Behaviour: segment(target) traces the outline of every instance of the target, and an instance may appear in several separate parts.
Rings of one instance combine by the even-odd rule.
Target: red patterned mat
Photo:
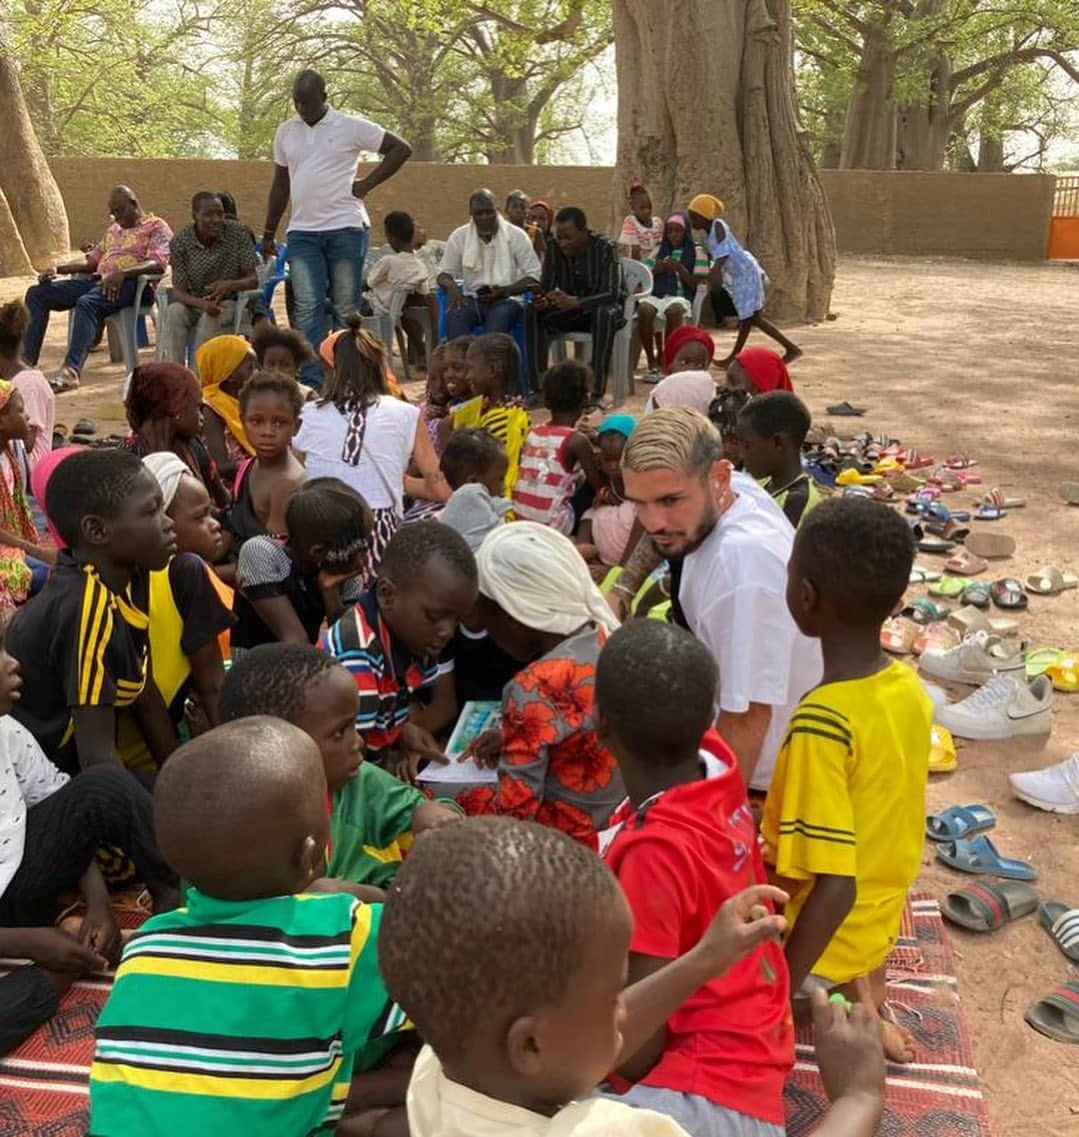
[[[970,1033],[958,1001],[952,954],[946,940],[937,902],[928,894],[913,894],[905,912],[899,943],[890,961],[889,992],[899,1021],[914,1033],[919,1047],[918,1061],[910,1066],[889,1065],[886,1108],[877,1137],[990,1137],[987,1112],[974,1065]],[[88,1069],[93,1053],[93,1026],[110,989],[111,977],[102,974],[78,983],[63,998],[58,1014],[12,1054],[0,1060],[0,1137],[84,1137],[88,1122]],[[813,1058],[810,1035],[799,1033],[795,1069],[785,1091],[789,1137],[808,1135],[822,1117],[827,1105]],[[135,926],[134,918],[120,920],[124,926]]]
[[[913,893],[908,902],[897,947],[889,961],[888,995],[898,1022],[914,1034],[918,1050],[916,1063],[888,1066],[885,1112],[877,1132],[878,1137],[990,1137],[988,1114],[974,1062],[970,1031],[959,1001],[954,963],[937,902],[930,894]],[[788,1137],[809,1136],[828,1107],[815,1062],[810,1029],[798,1033],[795,1069],[785,1088]]]

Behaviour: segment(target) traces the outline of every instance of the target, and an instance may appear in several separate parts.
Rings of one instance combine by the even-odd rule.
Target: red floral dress
[[[497,788],[487,787],[466,791],[457,799],[468,814],[507,814],[558,829],[596,850],[597,835],[626,794],[615,759],[596,739],[593,713],[595,668],[605,635],[594,627],[585,629],[518,673],[504,691],[502,720],[503,744]]]

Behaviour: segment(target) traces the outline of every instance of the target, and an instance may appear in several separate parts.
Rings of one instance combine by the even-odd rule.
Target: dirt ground
[[[869,410],[862,420],[835,420],[836,433],[885,432],[938,457],[963,451],[977,458],[986,483],[1028,502],[995,526],[1019,543],[1014,559],[996,563],[988,576],[1025,575],[1045,563],[1079,571],[1079,508],[1068,508],[1057,496],[1062,479],[1079,479],[1079,318],[1079,266],[994,264],[955,261],[843,258],[832,305],[837,320],[790,331],[806,353],[793,369],[795,385],[819,422],[827,405],[846,399]],[[960,994],[975,1037],[977,1068],[983,1080],[994,1130],[999,1137],[1040,1137],[1079,1134],[1079,1050],[1046,1039],[1026,1026],[1021,1016],[1030,1004],[1058,983],[1079,976],[1032,916],[989,937],[951,931],[958,960]],[[962,746],[958,772],[931,780],[929,809],[982,801],[999,815],[994,838],[1003,854],[1030,859],[1037,866],[1039,894],[1079,907],[1079,818],[1039,813],[1010,796],[1007,773],[1044,766],[1079,749],[1079,696],[1056,695],[1052,736],[1014,743],[973,743]],[[101,434],[123,428],[119,391],[123,368],[93,354],[82,390],[60,396],[57,417],[70,427],[85,413],[96,419]],[[1079,650],[1079,589],[1054,598],[1033,597],[1021,620],[1023,637],[1034,642]],[[972,880],[936,865],[928,848],[921,883],[939,896]],[[42,364],[47,371],[59,365],[67,319],[60,316],[52,327]],[[0,299],[20,293],[27,281],[0,280]],[[945,499],[954,507],[972,494],[957,494]]]

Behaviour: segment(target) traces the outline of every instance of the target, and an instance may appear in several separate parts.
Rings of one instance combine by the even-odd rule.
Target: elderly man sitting
[[[450,234],[441,260],[438,281],[447,291],[445,330],[448,340],[469,334],[478,324],[487,332],[508,332],[521,317],[522,307],[513,297],[537,287],[541,273],[540,263],[526,233],[500,216],[490,190],[479,190],[472,194],[469,203],[471,220]],[[463,279],[463,290],[457,284],[457,278]]]
[[[48,381],[56,392],[79,387],[81,370],[105,318],[134,303],[138,275],[161,275],[168,266],[171,229],[164,220],[143,211],[131,188],[119,184],[110,191],[107,209],[114,220],[100,240],[87,252],[83,260],[62,264],[40,274],[38,284],[29,288],[24,299],[32,315],[24,341],[24,357],[31,366],[36,366],[52,312],[75,310],[63,369]],[[79,279],[60,281],[55,278],[64,274]]]
[[[162,358],[184,364],[191,329],[196,328],[194,347],[219,334],[233,330],[237,292],[257,288],[257,255],[248,229],[237,220],[227,220],[221,197],[208,190],[194,194],[191,205],[193,221],[178,232],[171,241],[172,297],[165,313],[164,327],[160,332]]]

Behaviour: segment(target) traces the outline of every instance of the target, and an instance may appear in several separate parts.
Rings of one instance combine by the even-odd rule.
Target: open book
[[[497,771],[479,765],[471,758],[462,760],[462,756],[474,739],[487,730],[498,727],[501,719],[501,703],[497,701],[469,701],[463,707],[445,750],[450,762],[445,765],[432,761],[417,775],[420,782],[457,783],[497,782]]]

